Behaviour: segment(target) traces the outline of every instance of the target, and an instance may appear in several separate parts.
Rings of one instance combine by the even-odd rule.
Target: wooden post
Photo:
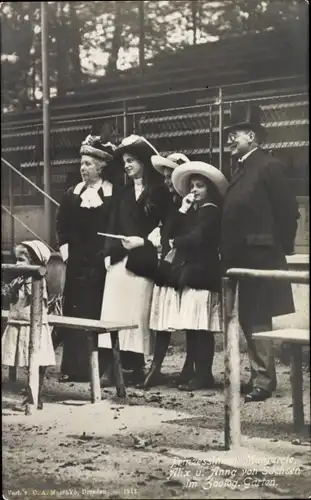
[[[13,215],[14,208],[13,187],[12,174],[12,170],[9,166],[9,209],[11,214],[12,214],[10,218],[11,222],[11,252],[12,258],[14,255],[15,235],[15,223]]]
[[[218,132],[219,136],[219,169],[222,173],[223,171],[223,101],[222,88],[219,88],[219,102],[218,100],[219,108],[219,130]]]
[[[29,358],[28,385],[33,406],[36,410],[38,403],[39,379],[39,365],[38,361],[39,347],[39,340],[42,328],[42,314],[43,292],[43,278],[41,277],[34,276],[32,280],[32,299],[31,306],[30,329]]]
[[[100,376],[99,371],[98,348],[98,334],[92,332],[87,334],[88,336],[89,355],[90,371],[91,403],[98,403],[101,399]]]
[[[240,364],[239,341],[239,332],[238,323],[232,314],[234,306],[234,295],[230,287],[228,278],[222,278],[222,317],[224,336],[225,368],[224,384],[225,406],[225,437],[225,450],[240,448],[240,439],[241,435],[240,424]]]
[[[110,333],[111,341],[113,356],[113,363],[114,371],[116,382],[116,386],[117,396],[120,398],[126,398],[126,393],[124,381],[123,372],[120,356],[119,344],[118,331],[114,331]]]
[[[290,348],[291,366],[291,385],[292,393],[293,409],[293,413],[294,427],[295,431],[299,431],[303,428],[304,424],[303,392],[302,360],[302,346],[298,344],[291,344]]]
[[[49,198],[51,194],[51,182],[50,159],[50,113],[49,108],[50,100],[49,79],[48,56],[48,2],[41,2],[41,45],[42,67],[42,80],[43,94],[42,98],[43,116],[43,155],[44,167],[43,172],[44,190],[49,196],[49,197],[45,196],[44,201],[45,226],[47,238],[47,242],[51,245],[52,239],[52,233],[51,204]]]

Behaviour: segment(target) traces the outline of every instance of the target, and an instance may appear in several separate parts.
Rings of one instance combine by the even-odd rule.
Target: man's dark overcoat
[[[293,252],[299,212],[295,196],[291,188],[282,163],[277,159],[258,148],[250,154],[235,173],[225,196],[223,208],[221,234],[221,253],[224,269],[235,267],[262,269],[287,269],[286,255]],[[249,324],[261,324],[275,316],[291,313],[295,311],[291,286],[289,282],[261,279],[248,279],[242,279],[240,284],[239,305],[240,320]]]

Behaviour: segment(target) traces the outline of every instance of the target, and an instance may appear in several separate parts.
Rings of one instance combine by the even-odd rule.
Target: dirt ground
[[[226,499],[245,498],[311,498],[310,476],[311,462],[309,437],[310,415],[310,377],[307,369],[304,370],[304,404],[306,427],[299,435],[293,432],[289,367],[277,363],[278,388],[273,397],[265,402],[245,404],[241,398],[241,422],[244,449],[234,455],[224,451],[223,434],[223,390],[182,393],[175,388],[173,382],[183,363],[184,355],[177,346],[172,348],[163,365],[164,385],[146,392],[129,386],[126,402],[116,402],[114,387],[103,388],[103,401],[94,405],[89,403],[90,393],[89,384],[61,384],[57,381],[59,366],[50,369],[46,383],[44,409],[28,417],[13,411],[11,406],[22,398],[20,392],[25,382],[25,374],[20,369],[18,383],[8,382],[6,369],[2,373],[3,472],[3,497],[28,499],[42,496],[46,498],[114,499],[119,498],[222,498]],[[217,380],[221,380],[223,372],[223,353],[217,352],[213,371]],[[248,380],[247,357],[242,353],[242,378]]]

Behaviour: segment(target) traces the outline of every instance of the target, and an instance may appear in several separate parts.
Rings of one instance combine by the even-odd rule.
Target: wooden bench
[[[104,321],[80,318],[55,315],[48,315],[48,321],[51,326],[59,326],[71,329],[77,329],[85,331],[88,336],[89,345],[90,367],[91,378],[90,382],[91,388],[91,403],[99,402],[101,399],[100,378],[98,356],[98,334],[106,333],[110,333],[112,347],[114,368],[115,372],[117,396],[121,398],[126,398],[126,393],[120,356],[118,335],[118,331],[126,329],[133,329],[138,327],[138,325],[119,323],[111,323]],[[7,319],[9,312],[8,310],[2,310],[2,319]],[[13,322],[17,324],[23,324],[26,322],[18,321]]]
[[[302,359],[302,345],[310,345],[310,339],[309,330],[303,329],[282,329],[278,330],[257,333],[252,335],[252,338],[257,339],[269,339],[269,340],[285,342],[291,345],[290,353],[291,371],[291,384],[293,407],[294,430],[298,431],[302,429],[304,425],[303,391]]]

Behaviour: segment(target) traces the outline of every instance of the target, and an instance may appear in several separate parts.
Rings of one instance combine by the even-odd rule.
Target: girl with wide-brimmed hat
[[[104,144],[100,136],[88,135],[82,143],[80,150],[81,160],[80,174],[83,180],[67,190],[61,201],[56,220],[57,236],[61,254],[66,265],[66,274],[64,292],[63,314],[67,316],[94,319],[100,319],[101,306],[105,280],[105,271],[103,250],[105,239],[97,233],[107,231],[110,214],[113,208],[116,179],[118,175],[118,167],[113,161],[113,157],[116,147],[109,142]],[[82,332],[59,328],[58,342],[63,341],[63,351],[60,382],[89,381],[89,365],[87,336]]]
[[[179,308],[179,292],[170,284],[170,270],[169,255],[171,251],[169,243],[169,235],[171,231],[171,227],[181,204],[181,198],[175,190],[171,180],[172,174],[176,167],[190,161],[185,155],[180,153],[173,153],[166,157],[158,155],[152,156],[151,161],[155,169],[160,172],[171,194],[171,203],[166,217],[162,227],[155,235],[151,235],[151,239],[154,245],[160,249],[160,256],[156,284],[154,288],[153,293],[150,317],[150,328],[156,332],[156,337],[153,360],[150,370],[143,385],[144,388],[152,387],[161,383],[161,367],[169,345],[172,329],[171,327]],[[194,374],[194,361],[187,341],[187,354],[184,366],[178,380],[178,383],[184,383],[190,380]]]
[[[221,209],[222,200],[228,184],[222,173],[216,168],[206,163],[195,161],[178,166],[172,173],[172,182],[175,189],[183,198],[175,223],[171,233],[170,245],[174,253],[171,270],[171,281],[180,294],[179,311],[172,326],[177,330],[185,330],[194,353],[195,367],[195,377],[187,384],[178,386],[183,390],[193,390],[203,388],[210,388],[215,386],[214,378],[212,372],[215,344],[213,332],[220,331],[220,314],[219,297],[221,278],[221,270],[219,252]]]
[[[156,149],[142,136],[132,135],[123,140],[115,153],[115,161],[122,163],[127,177],[127,183],[120,191],[116,209],[112,215],[108,232],[123,237],[120,239],[108,238],[105,248],[107,276],[102,305],[101,318],[106,321],[119,321],[131,324],[138,324],[138,328],[134,330],[123,330],[119,332],[119,343],[123,368],[132,371],[131,379],[133,383],[141,383],[144,379],[144,354],[149,354],[150,346],[149,318],[152,294],[157,268],[157,250],[148,239],[148,235],[154,230],[165,216],[169,200],[169,194],[162,177],[151,165],[151,155],[158,154]],[[110,349],[109,356],[111,360],[111,339],[106,335],[101,335],[99,339],[99,346],[103,355],[103,348]]]

